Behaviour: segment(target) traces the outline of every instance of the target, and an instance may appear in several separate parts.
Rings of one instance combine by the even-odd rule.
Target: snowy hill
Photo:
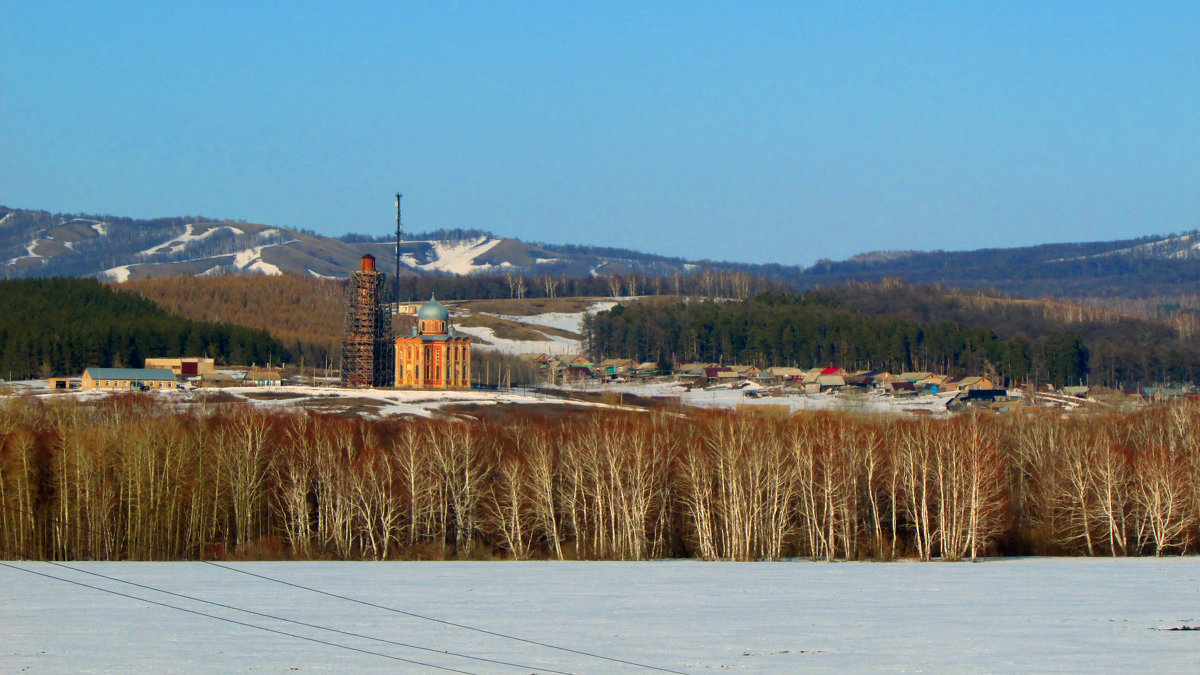
[[[706,267],[719,271],[735,271],[786,282],[799,289],[857,281],[891,278],[963,288],[991,288],[1029,297],[1054,296],[1136,297],[1191,294],[1200,282],[1200,231],[1119,241],[1054,244],[968,251],[899,251],[864,253],[839,262],[822,260],[810,267],[687,260],[624,249],[592,246],[535,244],[475,231],[454,230],[400,242],[399,251],[404,274],[515,273],[530,276],[578,277],[643,275],[661,278]],[[0,207],[0,278],[86,276],[121,281],[140,278],[185,275],[294,273],[345,279],[366,252],[375,255],[383,272],[393,271],[398,244],[357,235],[333,238],[278,226],[189,217],[142,220],[110,216],[56,214]]]
[[[0,207],[0,277],[89,276],[118,281],[151,277],[237,273],[260,274],[294,273],[343,278],[356,268],[363,253],[375,254],[383,271],[392,270],[397,250],[396,242],[365,242],[327,237],[282,227],[233,221],[187,217],[144,220],[106,216],[76,216]],[[406,240],[398,244],[403,271],[421,274],[466,274],[511,271],[525,274],[586,275],[601,267],[612,273],[638,272],[664,274],[689,267],[682,261],[617,249],[593,250],[583,246],[563,250],[485,234],[464,237],[448,234],[445,238]]]

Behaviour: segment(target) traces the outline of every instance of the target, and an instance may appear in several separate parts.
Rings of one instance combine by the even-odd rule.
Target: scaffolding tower
[[[394,375],[394,351],[392,341],[391,314],[384,297],[386,290],[386,275],[376,270],[374,256],[367,254],[362,257],[361,269],[352,273],[345,317],[342,351],[342,384],[346,386],[368,387],[373,386],[392,386]]]

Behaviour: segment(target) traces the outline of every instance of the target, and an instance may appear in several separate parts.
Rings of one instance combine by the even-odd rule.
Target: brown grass
[[[304,394],[285,392],[280,392],[265,391],[261,392],[248,392],[241,395],[244,398],[254,400],[286,400],[304,398]]]
[[[496,337],[509,340],[542,341],[550,339],[546,336],[555,336],[570,339],[579,339],[581,335],[569,331],[543,326],[534,326],[485,314],[473,314],[457,317],[451,323],[465,328],[476,327],[484,327],[492,329]]]
[[[516,403],[505,403],[486,405],[470,403],[440,406],[436,411],[448,417],[467,416],[475,419],[501,423],[517,418],[545,422],[569,422],[582,423],[596,416],[596,407],[576,404],[569,401],[530,404]]]
[[[570,297],[566,298],[496,299],[463,301],[454,306],[476,312],[484,312],[516,316],[529,316],[553,312],[564,313],[581,312],[587,309],[597,299],[591,298]]]
[[[310,398],[300,402],[301,406],[307,409],[324,412],[332,412],[350,415],[356,415],[360,413],[377,414],[379,410],[389,404],[379,400],[357,397],[335,397],[323,398]]]

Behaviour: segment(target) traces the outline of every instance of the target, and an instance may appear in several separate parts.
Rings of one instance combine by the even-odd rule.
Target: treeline
[[[245,364],[287,361],[289,356],[285,348],[266,332],[229,324],[197,321],[170,314],[138,294],[117,290],[90,279],[55,278],[0,281],[0,376],[11,379],[35,377],[78,375],[85,367],[141,367],[145,357],[189,355],[212,357],[222,362]]]
[[[925,323],[888,316],[868,316],[851,309],[828,295],[815,293],[802,295],[761,294],[743,302],[699,302],[631,303],[585,318],[583,331],[588,352],[594,360],[617,356],[664,363],[695,361],[753,364],[763,367],[782,365],[836,365],[849,369],[882,369],[895,372],[931,370],[954,375],[984,374],[1009,379],[1032,377],[1060,384],[1074,384],[1089,375],[1089,351],[1074,331],[1047,331],[1031,339],[1020,334],[1006,339],[990,327],[947,321]]]
[[[822,260],[803,271],[798,287],[839,284],[849,281],[879,280],[890,277],[901,278],[911,283],[932,283],[971,289],[997,289],[1030,297],[1052,296],[1061,297],[1122,297],[1131,298],[1192,293],[1200,279],[1200,261],[1183,256],[1158,255],[1124,251],[1151,244],[1163,238],[1154,236],[1120,241],[1044,245],[1027,247],[965,251],[942,251],[920,252],[878,260],[864,260],[861,256],[840,262]]]
[[[123,282],[119,287],[147,298],[168,311],[201,321],[224,322],[268,332],[282,343],[294,362],[304,361],[307,366],[337,365],[344,328],[347,286],[346,281],[318,278],[307,275],[284,274],[280,275],[224,275],[197,277],[179,276]]]
[[[853,309],[864,316],[899,318],[923,324],[949,322],[988,327],[1004,340],[1035,344],[1039,336],[1068,333],[1076,335],[1088,353],[1087,371],[1093,382],[1117,386],[1131,386],[1141,383],[1194,382],[1200,374],[1200,327],[1195,315],[1185,312],[1165,313],[1158,318],[1135,315],[1133,301],[1115,304],[1114,308],[1049,299],[1026,300],[995,292],[969,291],[925,285],[912,285],[894,280],[876,283],[849,283],[808,291],[809,296]]]
[[[1192,550],[1200,533],[1200,407],[1191,402],[1127,415],[1002,417],[971,415],[942,420],[814,414],[784,420],[713,412],[697,417],[607,412],[564,420],[515,415],[500,421],[429,420],[375,421],[258,410],[245,404],[209,404],[202,415],[169,414],[147,397],[127,394],[89,405],[18,398],[0,404],[0,550],[5,557],[60,559],[191,559],[217,557],[348,559],[508,557],[631,560],[668,557],[743,560],[801,557],[824,560],[961,559],[985,555],[1050,554],[1124,556],[1179,554]]]
[[[432,292],[447,300],[520,298],[575,297],[630,297],[652,295],[698,296],[743,299],[766,291],[788,293],[788,287],[783,283],[735,270],[721,270],[705,267],[687,272],[677,271],[665,276],[630,272],[576,277],[554,274],[524,275],[512,273],[503,275],[486,274],[456,275],[404,275],[397,286],[392,280],[401,301],[427,300]]]

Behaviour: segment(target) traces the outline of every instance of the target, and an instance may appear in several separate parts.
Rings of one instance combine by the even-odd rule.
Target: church
[[[397,337],[395,341],[395,386],[419,388],[470,388],[470,338],[456,333],[449,323],[449,311],[433,297],[417,311],[417,325],[410,336]]]

